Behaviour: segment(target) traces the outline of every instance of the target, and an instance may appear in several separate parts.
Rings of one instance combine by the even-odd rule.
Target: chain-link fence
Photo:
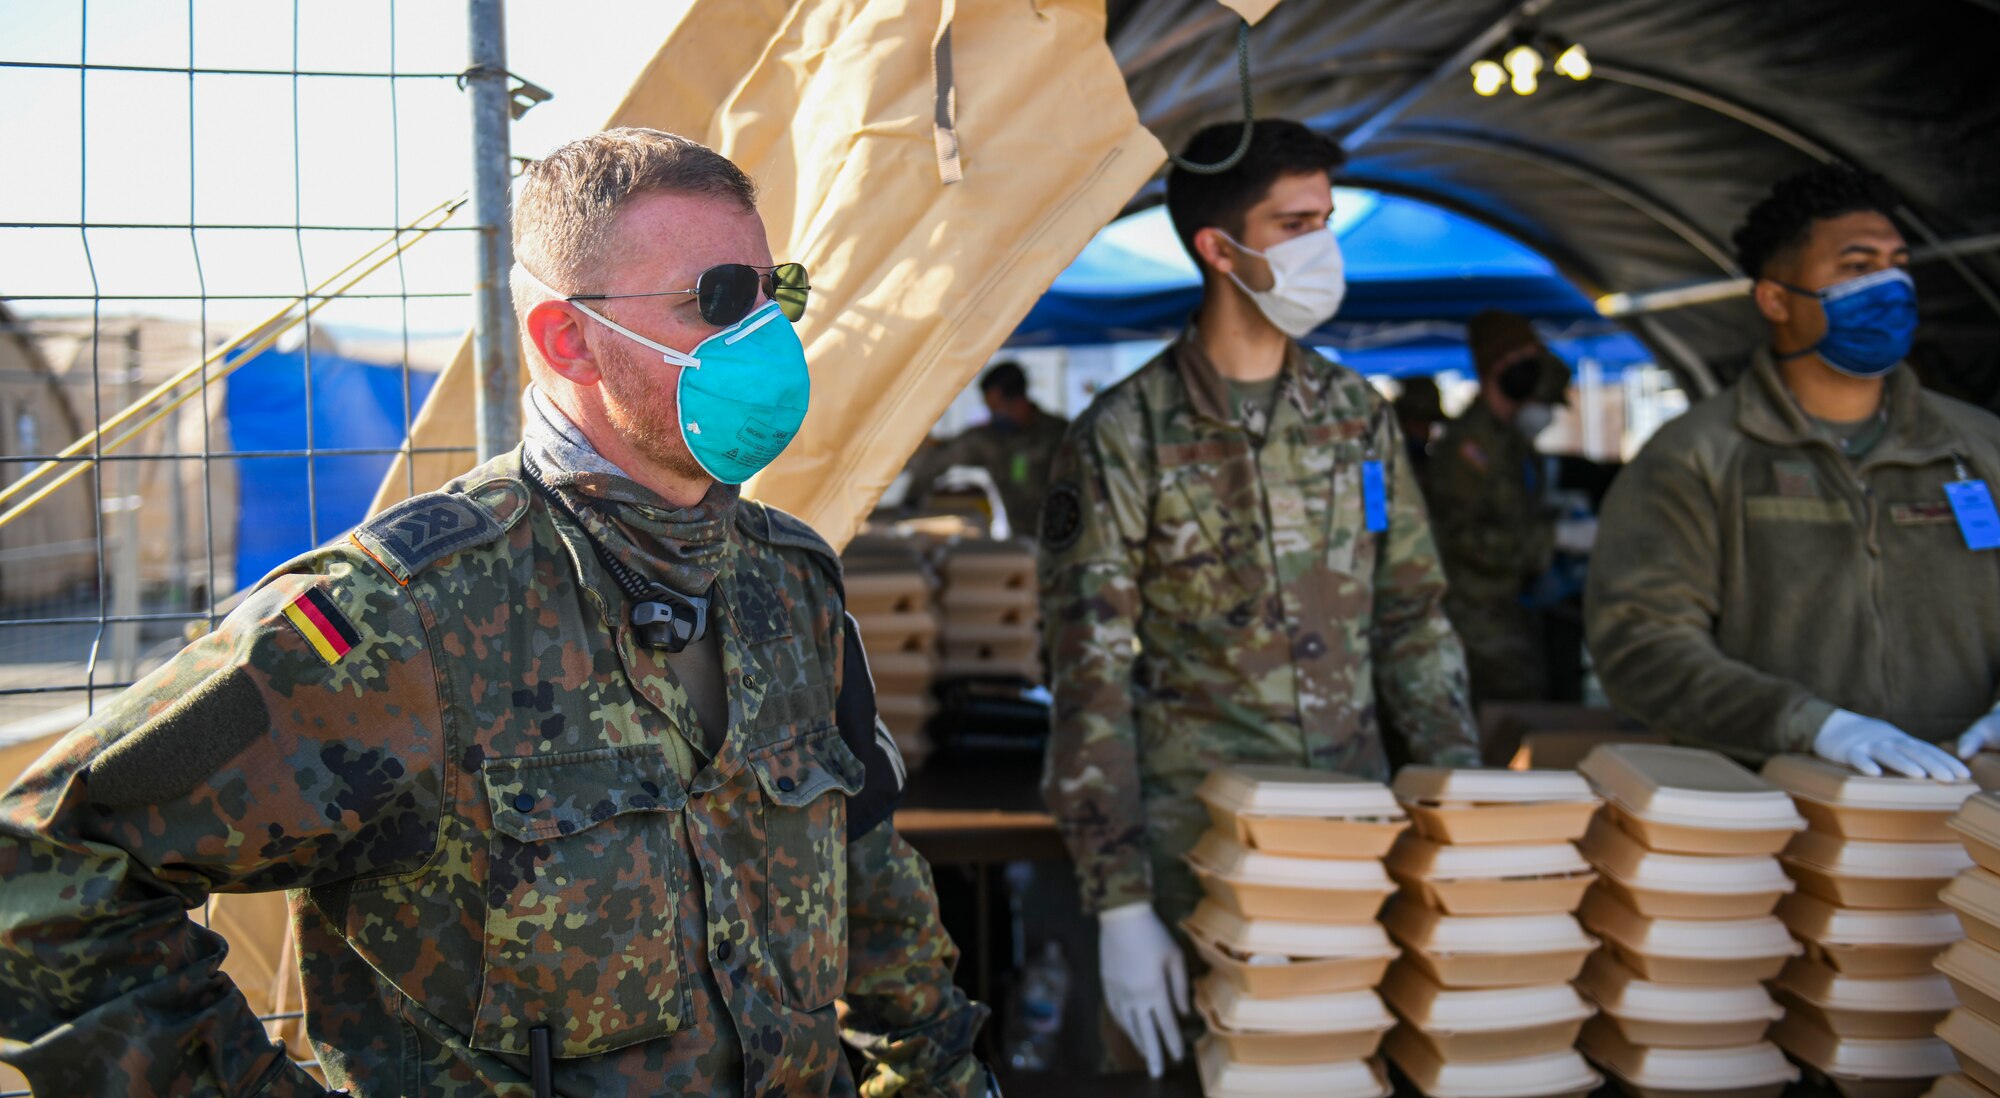
[[[0,176],[0,787],[55,739],[216,622],[264,571],[359,522],[394,456],[411,453],[408,426],[480,311],[474,285],[504,294],[505,233],[489,223],[505,205],[508,83],[498,37],[499,0],[464,5],[244,0],[45,4],[0,0],[0,102],[0,142],[11,164]],[[208,911],[243,955],[269,987],[237,979],[277,1035],[303,1056],[294,966],[279,898],[275,910]],[[499,97],[500,116],[479,126],[479,168],[467,100]],[[0,1067],[0,1098],[23,1094],[20,1081]]]

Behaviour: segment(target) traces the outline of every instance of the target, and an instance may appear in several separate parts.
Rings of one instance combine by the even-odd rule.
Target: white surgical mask
[[[1244,253],[1266,259],[1274,282],[1269,290],[1252,290],[1233,271],[1226,273],[1252,300],[1273,325],[1294,339],[1302,337],[1336,314],[1346,293],[1344,260],[1337,237],[1331,228],[1324,228],[1283,241],[1263,251],[1252,250],[1224,232],[1222,236]]]
[[[1548,428],[1553,421],[1554,411],[1550,405],[1539,403],[1527,403],[1519,406],[1516,414],[1515,427],[1525,436],[1532,439]]]

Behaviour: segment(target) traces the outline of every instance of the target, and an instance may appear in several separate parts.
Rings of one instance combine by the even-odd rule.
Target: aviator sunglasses
[[[568,301],[593,301],[660,296],[695,295],[703,321],[718,327],[726,327],[744,319],[758,302],[760,293],[774,301],[788,320],[796,322],[803,316],[810,288],[805,268],[800,263],[790,262],[768,267],[731,263],[718,265],[703,271],[692,289],[623,294],[581,294],[568,297]]]

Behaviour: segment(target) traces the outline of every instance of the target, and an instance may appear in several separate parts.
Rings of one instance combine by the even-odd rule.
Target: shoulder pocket
[[[592,1056],[673,1033],[687,1022],[676,917],[688,875],[681,840],[686,793],[657,745],[648,744],[542,757],[487,760],[482,771],[492,822],[482,881],[487,900],[480,999],[468,1045],[525,1056],[528,1030],[544,1023],[553,1029],[558,1057]]]

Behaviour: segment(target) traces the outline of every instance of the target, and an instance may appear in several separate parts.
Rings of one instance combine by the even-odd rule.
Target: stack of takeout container
[[[1039,646],[1036,559],[1032,546],[1025,542],[966,539],[947,545],[942,559],[943,675],[955,678],[1005,678],[1039,682],[1042,676]]]
[[[1805,824],[1784,793],[1720,754],[1704,750],[1645,744],[1615,744],[1596,748],[1578,767],[1607,804],[1581,845],[1600,875],[1579,912],[1585,926],[1604,941],[1604,951],[1588,965],[1579,986],[1602,1010],[1584,1029],[1581,1047],[1630,1095],[1775,1096],[1799,1074],[1765,1033],[1782,1013],[1760,982],[1776,976],[1801,949],[1771,911],[1793,888],[1775,856]]]
[[[920,766],[933,748],[924,727],[938,709],[933,687],[939,664],[937,639],[941,625],[933,605],[932,583],[917,545],[909,539],[877,536],[856,539],[842,556],[847,611],[856,618],[875,688],[877,710],[911,770]]]
[[[1893,776],[1868,776],[1839,764],[1807,755],[1780,755],[1766,763],[1762,776],[1787,792],[1811,826],[1788,844],[1783,863],[1801,888],[1782,913],[1808,953],[1790,964],[1772,986],[1788,1014],[1773,1036],[1796,1059],[1851,1098],[1916,1098],[1937,1076],[1955,1070],[1951,1050],[1933,1031],[1958,1002],[1948,978],[1932,970],[1931,960],[1957,937],[1938,893],[1958,871],[1972,864],[1947,825],[1975,786]]]
[[[1960,1074],[1941,1079],[1931,1094],[1953,1098],[1993,1098],[2000,1093],[2000,794],[1987,792],[1968,798],[1948,825],[1976,866],[1963,871],[1943,892],[1942,898],[1961,923],[1966,936],[1938,957],[1934,967],[1952,983],[1960,1005],[1940,1023],[1936,1033],[1955,1050]]]
[[[1573,772],[1450,769],[1408,766],[1397,776],[1393,792],[1416,826],[1390,851],[1388,868],[1403,890],[1384,921],[1406,952],[1389,972],[1381,993],[1403,1024],[1386,1041],[1390,1057],[1416,1088],[1430,1098],[1497,1098],[1588,1093],[1603,1082],[1574,1049],[1580,1029],[1595,1010],[1570,984],[1596,944],[1577,923],[1573,914],[1595,875],[1574,846],[1599,806],[1587,783]]]
[[[1398,952],[1375,917],[1395,888],[1380,860],[1409,822],[1385,786],[1346,775],[1295,768],[1246,766],[1216,770],[1196,790],[1214,824],[1185,857],[1207,895],[1183,926],[1208,970],[1195,987],[1196,1008],[1208,1027],[1197,1058],[1208,1095],[1324,1094],[1340,1098],[1377,1098],[1389,1092],[1374,1055],[1394,1021],[1375,990]]]

